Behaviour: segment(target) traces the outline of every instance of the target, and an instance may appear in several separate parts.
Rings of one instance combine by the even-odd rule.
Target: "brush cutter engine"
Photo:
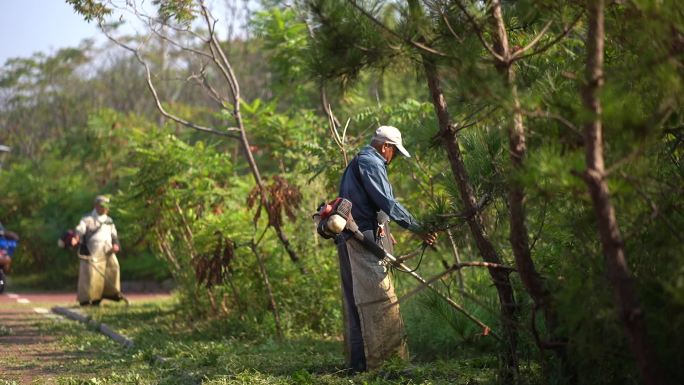
[[[334,200],[326,204],[325,203],[320,206],[318,212],[313,215],[313,219],[316,226],[317,231],[319,235],[326,239],[332,238],[340,234],[346,228],[351,217],[351,212],[352,204],[349,200],[339,197]]]

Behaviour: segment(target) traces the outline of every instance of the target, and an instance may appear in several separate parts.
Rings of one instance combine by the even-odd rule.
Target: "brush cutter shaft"
[[[429,288],[447,302],[452,307],[464,315],[479,326],[482,327],[485,335],[490,334],[500,341],[500,337],[485,324],[482,321],[468,313],[463,307],[458,304],[445,294],[438,290],[418,274],[403,263],[399,261],[393,256],[387,252],[373,241],[364,236],[362,232],[358,228],[353,220],[348,221],[347,229],[351,231],[355,239],[357,239],[364,247],[370,251],[380,259],[387,259],[394,266],[402,269],[424,285]]]

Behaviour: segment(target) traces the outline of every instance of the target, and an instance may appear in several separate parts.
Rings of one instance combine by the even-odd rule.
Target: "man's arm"
[[[120,245],[118,237],[118,233],[114,224],[112,223],[111,229],[112,247],[112,251],[117,254],[120,250]]]
[[[403,227],[411,231],[418,233],[422,232],[422,227],[406,208],[401,205],[396,199],[393,194],[392,188],[388,179],[385,167],[376,165],[371,162],[363,162],[359,161],[359,169],[364,187],[370,198],[375,204],[379,208],[389,215],[390,219],[394,221]]]
[[[85,217],[81,219],[79,223],[74,230],[75,232],[75,236],[71,238],[71,247],[75,247],[84,237],[86,233],[87,229],[87,225],[86,221],[87,217]]]
[[[79,223],[74,230],[79,237],[83,237],[86,233],[87,229],[87,225],[86,221],[87,217],[85,217],[81,219]]]

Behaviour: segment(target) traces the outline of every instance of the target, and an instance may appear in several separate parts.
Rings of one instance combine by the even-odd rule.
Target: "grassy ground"
[[[60,324],[66,324],[66,321],[52,315],[40,304],[27,304],[9,303],[5,301],[0,306],[0,384],[53,384],[60,383],[58,379],[63,377],[78,378],[90,378],[97,372],[89,367],[88,363],[92,362],[97,358],[87,349],[64,348],[63,338],[74,338],[73,324],[68,326],[69,333],[60,333]],[[47,314],[36,313],[33,308],[43,309]],[[49,320],[49,316],[53,316],[55,320]]]
[[[62,336],[60,342],[66,351],[88,352],[85,358],[64,363],[66,372],[72,374],[59,376],[55,383],[62,384],[316,384],[484,384],[495,383],[496,359],[455,357],[451,359],[409,364],[390,361],[383,370],[353,376],[344,371],[341,349],[341,341],[337,338],[312,335],[291,336],[282,341],[265,338],[248,339],[240,335],[239,328],[225,322],[213,321],[191,322],[182,318],[175,311],[176,302],[171,300],[135,304],[128,307],[118,304],[108,303],[101,307],[87,310],[93,317],[136,341],[134,348],[126,349],[75,322],[58,322],[46,320],[41,327],[48,333]],[[87,367],[88,371],[96,374],[85,378],[79,375]]]

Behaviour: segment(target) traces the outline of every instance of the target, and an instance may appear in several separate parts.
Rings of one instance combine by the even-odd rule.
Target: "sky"
[[[63,0],[0,0],[0,67],[8,58],[19,57],[29,57],[36,52],[43,52],[47,54],[53,54],[62,48],[71,47],[77,47],[82,40],[88,38],[94,38],[96,42],[104,42],[106,39],[94,22],[89,23],[84,20],[82,16],[75,13],[72,7]],[[218,0],[208,2],[216,17],[226,19],[224,1]],[[220,36],[224,28],[223,23],[219,22],[217,26]],[[255,8],[255,1],[249,0],[250,8]],[[237,3],[242,2],[233,0]]]
[[[37,52],[53,53],[61,48],[77,46],[84,38],[94,38],[98,41],[102,41],[103,37],[94,23],[88,23],[79,15],[63,0],[0,0],[0,65],[3,65],[8,58],[17,57],[28,57]]]

